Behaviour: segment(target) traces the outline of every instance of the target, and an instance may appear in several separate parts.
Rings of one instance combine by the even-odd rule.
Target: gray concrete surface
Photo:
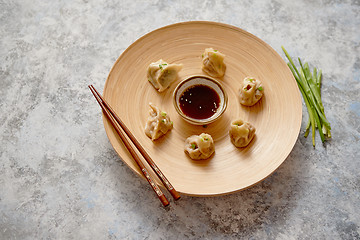
[[[360,157],[359,153],[360,123],[360,5],[360,1],[288,1],[282,0],[232,1],[100,1],[88,0],[80,1],[0,0],[0,239],[360,239]],[[269,44],[284,57],[281,51],[281,45],[285,46],[292,56],[298,56],[323,70],[323,100],[328,118],[332,125],[332,140],[322,146],[318,136],[315,150],[310,140],[302,137],[308,115],[303,105],[303,123],[299,137],[292,152],[278,170],[266,180],[247,190],[223,197],[201,198],[183,196],[181,200],[164,209],[144,180],[136,176],[118,157],[108,140],[102,124],[101,112],[86,85],[93,84],[102,91],[108,72],[118,56],[135,40],[148,32],[169,24],[188,20],[206,20],[222,22],[242,28],[259,37]]]

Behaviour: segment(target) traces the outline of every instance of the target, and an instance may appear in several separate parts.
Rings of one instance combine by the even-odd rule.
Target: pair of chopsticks
[[[88,86],[101,107],[104,113],[108,118],[113,126],[120,137],[125,146],[130,153],[141,170],[142,173],[164,206],[169,205],[169,202],[159,187],[152,178],[144,164],[126,137],[123,132],[125,132],[128,137],[132,142],[147,162],[151,167],[175,200],[177,200],[181,197],[168,180],[160,170],[155,163],[136,139],[130,131],[120,119],[114,111],[106,101],[92,85]]]

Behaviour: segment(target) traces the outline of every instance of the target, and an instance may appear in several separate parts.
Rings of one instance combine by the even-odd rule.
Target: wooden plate
[[[302,115],[302,106],[300,94],[294,78],[283,59],[267,44],[255,36],[241,29],[228,25],[212,22],[184,22],[160,28],[140,38],[125,50],[115,63],[107,79],[104,90],[104,96],[177,190],[184,194],[198,196],[208,196],[225,194],[241,190],[253,185],[264,179],[277,169],[286,158],[294,146],[300,130]],[[213,47],[226,55],[225,60],[227,68],[224,78],[220,79],[229,97],[228,108],[220,119],[206,127],[191,125],[180,118],[173,105],[172,98],[173,91],[178,83],[189,76],[203,74],[201,68],[201,55],[206,47]],[[170,63],[182,63],[183,67],[176,82],[167,90],[162,93],[157,92],[147,80],[147,66],[161,58]],[[144,129],[149,109],[148,102],[152,102],[162,110],[167,112],[174,123],[172,131],[154,143],[145,135]],[[211,159],[200,161],[190,160],[184,152],[184,142],[187,137],[203,132],[211,134],[215,142],[215,154]],[[240,83],[247,75],[260,79],[264,84],[264,97],[253,107],[244,107],[239,103],[238,94]],[[228,133],[231,121],[238,118],[251,122],[256,128],[256,136],[247,147],[241,149],[234,147],[230,140]],[[129,167],[141,176],[139,169],[110,124],[104,116],[104,126],[109,139],[115,150]]]

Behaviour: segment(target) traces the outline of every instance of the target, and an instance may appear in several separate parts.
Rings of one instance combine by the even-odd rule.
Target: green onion
[[[192,150],[193,149],[197,148],[196,147],[196,146],[193,142],[191,145]]]
[[[167,113],[166,115],[166,112],[161,112],[161,116],[166,117]]]
[[[315,67],[311,73],[308,63],[303,64],[300,58],[298,58],[300,67],[301,68],[297,69],[293,61],[288,53],[282,45],[282,49],[286,56],[289,61],[288,66],[293,74],[297,82],[300,91],[302,95],[308,111],[309,119],[306,127],[304,136],[307,137],[310,131],[310,125],[312,130],[312,143],[315,148],[315,132],[317,127],[322,142],[324,142],[326,137],[331,138],[331,129],[330,124],[325,115],[324,108],[321,99],[321,84],[322,70],[318,71]]]
[[[263,90],[263,87],[261,86],[257,88],[260,92],[261,91]]]
[[[217,52],[219,50],[214,50],[214,52]]]

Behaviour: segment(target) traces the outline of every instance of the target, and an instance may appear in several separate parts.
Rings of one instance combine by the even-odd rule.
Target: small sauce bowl
[[[227,107],[228,97],[222,85],[216,80],[207,76],[196,75],[188,78],[179,83],[175,89],[173,95],[173,100],[174,106],[179,115],[186,121],[195,125],[207,125],[217,120],[225,111]]]

